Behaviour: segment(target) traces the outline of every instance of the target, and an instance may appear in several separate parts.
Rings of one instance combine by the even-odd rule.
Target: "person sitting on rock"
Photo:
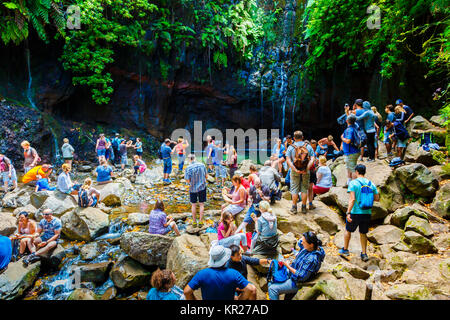
[[[244,276],[246,280],[248,275],[247,265],[265,265],[270,264],[271,260],[267,259],[261,259],[249,257],[241,253],[241,248],[237,245],[232,245],[228,248],[231,250],[231,257],[226,266],[230,268],[234,269]],[[239,289],[237,291],[241,292]]]
[[[254,186],[251,186],[249,192],[250,203],[250,207],[247,212],[242,223],[241,223],[236,232],[237,234],[240,230],[244,230],[245,234],[245,229],[247,225],[253,223],[252,214],[256,214],[257,218],[261,214],[258,208],[260,201],[271,201],[271,192],[269,188],[261,183],[259,176],[255,178]]]
[[[322,194],[328,192],[332,186],[332,174],[330,168],[326,165],[327,160],[325,156],[320,156],[319,159],[319,168],[318,168],[316,173],[317,179],[316,183],[313,187],[313,190],[314,194]]]
[[[157,200],[154,209],[150,212],[149,219],[149,234],[158,234],[165,235],[172,231],[174,231],[179,237],[180,233],[175,221],[172,216],[167,216],[164,210],[164,204],[162,200]]]
[[[360,239],[362,249],[361,258],[365,263],[369,259],[366,252],[367,246],[367,237],[366,235],[368,231],[371,218],[372,209],[362,209],[360,206],[360,201],[363,197],[362,190],[363,187],[368,186],[372,189],[374,201],[379,201],[380,196],[376,187],[372,182],[364,177],[367,168],[362,164],[358,164],[355,169],[357,174],[357,178],[351,181],[348,187],[348,193],[350,193],[348,209],[346,215],[346,230],[344,236],[344,247],[339,250],[339,253],[344,256],[349,256],[349,252],[348,248],[352,233],[359,227]]]
[[[112,167],[108,165],[108,163],[103,157],[100,161],[101,165],[96,168],[94,175],[96,175],[97,179],[97,184],[99,185],[106,184],[112,181],[112,177],[114,177],[114,173]]]
[[[183,290],[175,285],[176,281],[175,275],[172,271],[167,269],[161,271],[159,268],[153,272],[151,279],[151,285],[152,287],[149,291],[146,297],[146,300],[184,300]]]
[[[53,166],[52,166],[48,164],[45,164],[41,166],[36,166],[31,169],[27,172],[26,172],[22,178],[22,182],[27,185],[31,186],[35,186],[38,180],[38,176],[48,178],[49,182],[50,180],[50,176],[53,170]]]
[[[236,288],[243,290],[239,297],[239,300],[256,300],[256,287],[247,280],[237,271],[231,268],[227,268],[226,266],[231,256],[231,250],[220,245],[216,245],[211,247],[209,254],[210,258],[208,262],[209,268],[199,271],[186,286],[184,289],[184,294],[187,300],[195,300],[194,291],[201,288],[202,300],[234,300]]]
[[[17,178],[16,171],[10,159],[8,158],[4,155],[0,153],[0,178],[3,182],[4,188],[5,193],[7,193],[9,188],[9,185],[12,184],[13,186],[13,190],[18,187],[17,186]]]
[[[298,244],[300,248],[300,250],[297,254],[294,261],[290,264],[286,261],[281,261],[282,264],[285,265],[289,273],[289,277],[286,281],[279,283],[270,282],[268,285],[268,291],[270,300],[278,300],[281,294],[285,294],[285,300],[291,300],[296,294],[301,287],[301,283],[309,281],[312,277],[316,275],[320,268],[325,256],[325,252],[322,246],[321,240],[319,240],[314,232],[308,231],[302,235],[302,237]]]
[[[277,172],[282,173],[283,165],[283,164],[286,160],[285,151],[286,151],[285,146],[282,142],[282,140],[278,138],[276,139],[276,143],[274,146],[272,150],[273,161],[277,163],[273,166],[279,171]]]
[[[144,173],[147,168],[146,164],[145,163],[138,155],[134,155],[133,157],[134,161],[134,174],[136,175]]]
[[[259,177],[263,186],[267,186],[269,188],[270,192],[270,201],[273,205],[278,198],[277,194],[279,193],[279,187],[281,179],[281,177],[277,171],[272,165],[271,161],[267,160],[264,164],[264,165],[260,170],[260,172]]]
[[[318,141],[318,145],[316,149],[316,153],[318,153],[318,156],[322,155],[326,156],[327,159],[333,159],[337,156],[335,155],[340,151],[336,144],[332,135],[328,135],[330,136],[323,138]]]
[[[249,168],[250,174],[248,178],[248,181],[250,186],[249,190],[255,184],[255,180],[259,177],[259,173],[257,168],[253,163]]]
[[[245,209],[246,205],[247,196],[247,192],[245,188],[241,183],[241,178],[236,173],[232,179],[232,183],[235,190],[231,193],[227,193],[232,191],[227,188],[223,188],[222,194],[223,198],[227,203],[222,205],[222,212],[229,212],[234,216],[236,215]]]
[[[96,189],[92,187],[92,182],[91,178],[86,178],[78,193],[78,205],[81,207],[96,207],[100,198],[100,192]]]
[[[242,233],[236,233],[236,226],[233,220],[233,216],[228,212],[222,212],[221,220],[217,229],[218,233],[218,238],[217,242],[213,241],[211,245],[215,245],[217,243],[227,248],[233,244],[238,245],[242,243],[245,253],[248,250],[246,234]]]
[[[62,166],[62,171],[58,177],[57,182],[57,189],[61,192],[66,194],[77,195],[79,190],[81,186],[81,184],[79,184],[72,182],[70,175],[71,167],[69,164],[64,163]]]
[[[29,212],[23,211],[19,213],[18,220],[18,228],[16,233],[9,238],[13,241],[13,249],[18,247],[19,251],[15,257],[14,257],[16,261],[23,257],[27,248],[31,253],[33,252],[32,243],[34,237],[37,230],[37,225],[35,221],[29,218],[28,213]]]
[[[255,228],[256,232],[252,238],[250,251],[252,254],[256,254],[269,256],[273,256],[277,254],[277,249],[279,242],[277,231],[277,220],[276,216],[272,211],[269,202],[265,201],[261,201],[259,204],[259,209],[261,213],[260,217],[258,217],[254,214],[252,214],[252,218],[255,223]]]
[[[11,242],[9,238],[5,236],[1,235],[0,236],[0,275],[6,271],[11,260],[12,255],[12,251]]]
[[[39,223],[37,231],[38,236],[33,240],[31,248],[32,253],[23,259],[23,263],[26,267],[30,264],[35,262],[39,260],[41,256],[45,255],[52,250],[57,247],[57,240],[59,239],[62,227],[61,220],[53,216],[51,209],[46,209],[42,212],[43,218]],[[36,246],[38,250],[36,252]]]
[[[40,175],[37,175],[37,180],[38,178],[37,184],[36,182],[35,192],[43,191],[45,190],[52,191],[56,190],[56,187],[50,187],[49,183],[49,179],[45,177],[41,177]]]

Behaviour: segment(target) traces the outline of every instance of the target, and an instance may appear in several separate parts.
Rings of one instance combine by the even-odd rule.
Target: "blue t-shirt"
[[[50,190],[51,191],[56,189],[54,187],[49,187],[49,183],[47,178],[43,178],[39,180],[38,181],[36,185],[38,186],[38,191],[46,190]]]
[[[41,239],[49,239],[55,235],[55,231],[60,230],[62,229],[62,225],[61,220],[55,217],[53,217],[53,218],[49,223],[47,220],[43,219],[40,221],[39,226],[43,231],[44,232],[42,236],[41,235]]]
[[[102,182],[111,180],[111,173],[113,170],[110,166],[104,167],[106,166],[101,165],[103,166],[99,166],[96,168],[97,176],[97,182]]]
[[[139,142],[137,143],[136,144],[136,151],[139,152],[143,152],[142,143],[143,142]]]
[[[371,209],[366,209],[364,210],[359,207],[358,202],[361,192],[361,186],[364,185],[370,185],[374,193],[374,194],[378,194],[378,191],[375,185],[365,178],[358,178],[356,179],[351,181],[348,185],[348,193],[353,192],[351,191],[355,192],[355,202],[351,211],[351,214],[371,214]]]
[[[181,290],[178,288],[178,290],[173,290],[178,287],[175,286],[169,292],[165,292],[159,291],[155,288],[151,288],[148,293],[146,297],[146,300],[180,300],[181,296],[178,291]]]
[[[0,270],[4,269],[10,262],[12,254],[12,250],[11,241],[8,237],[1,235],[0,236]]]
[[[219,147],[215,146],[213,148],[214,151],[213,152],[214,155],[213,160],[213,165],[220,165],[222,160],[223,160],[223,149]]]
[[[357,118],[358,117],[365,113],[368,110],[362,109],[356,109],[356,110],[355,114]],[[357,120],[356,123],[358,124],[359,128],[364,128],[364,119],[360,119],[362,120]]]
[[[343,143],[343,147],[344,155],[349,155],[357,153],[361,152],[355,147],[355,146],[350,143],[348,144],[344,142]],[[353,126],[349,126],[344,132],[343,135],[344,138],[354,141],[354,131],[357,129]]]
[[[237,271],[230,268],[208,268],[198,272],[187,285],[194,290],[201,288],[202,298],[204,300],[233,300],[235,294],[236,288],[243,289],[250,283]]]
[[[389,112],[386,119],[387,120],[391,122],[394,122],[395,118],[395,113],[393,112]]]
[[[172,149],[168,146],[169,145],[164,144],[161,146],[161,150],[162,158],[165,159],[170,158],[171,156]]]
[[[403,108],[404,109],[406,113],[405,118],[405,120],[408,119],[413,112],[412,108],[406,105],[404,105]]]

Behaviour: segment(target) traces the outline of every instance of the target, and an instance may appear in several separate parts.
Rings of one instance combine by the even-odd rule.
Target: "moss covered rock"
[[[397,284],[399,285],[394,285],[388,290],[384,293],[391,299],[400,300],[428,300],[432,297],[431,293],[429,289],[422,285],[408,284]]]
[[[403,241],[410,247],[411,251],[416,252],[420,254],[434,253],[438,251],[433,242],[428,239],[422,235],[416,232],[412,231],[405,231]]]
[[[423,165],[424,164],[414,163],[415,164],[406,165],[401,167],[396,170],[396,175],[410,191],[416,195],[426,197],[432,197],[435,193],[439,186],[439,184],[437,180],[428,168]]]
[[[412,217],[411,215],[405,225],[405,230],[408,231],[413,231],[418,233],[426,237],[430,237],[434,235],[434,233],[427,219],[420,218],[414,215]]]
[[[427,215],[423,212],[409,206],[408,207],[404,207],[397,210],[393,213],[391,218],[390,221],[391,224],[403,229],[405,225],[408,220],[412,215],[428,220]]]
[[[443,218],[448,219],[450,219],[450,183],[445,183],[447,184],[442,185],[439,191],[437,192],[435,197],[432,203],[431,207],[437,214]]]

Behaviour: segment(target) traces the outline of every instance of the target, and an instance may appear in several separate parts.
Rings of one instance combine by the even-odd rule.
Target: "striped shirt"
[[[199,192],[205,189],[206,189],[206,176],[207,172],[206,170],[206,166],[202,163],[195,161],[186,167],[185,172],[185,179],[190,181],[190,186],[189,190],[192,194],[193,193]]]

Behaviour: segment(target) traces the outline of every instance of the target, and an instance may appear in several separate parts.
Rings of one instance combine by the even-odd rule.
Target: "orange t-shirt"
[[[38,174],[43,177],[45,177],[47,173],[42,170],[42,166],[36,166],[28,171],[23,177],[22,180],[23,183],[27,183],[32,181],[37,180],[37,176]]]

